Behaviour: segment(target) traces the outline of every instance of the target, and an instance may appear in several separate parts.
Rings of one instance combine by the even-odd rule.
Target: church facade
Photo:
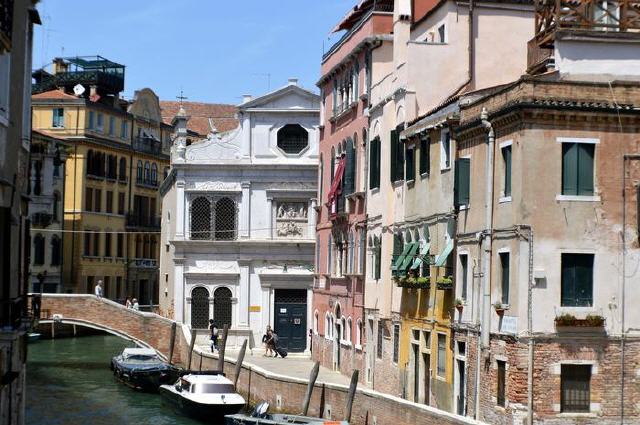
[[[238,109],[239,127],[224,134],[214,130],[206,139],[186,145],[187,110],[181,109],[174,121],[177,131],[173,144],[170,174],[161,187],[163,199],[160,305],[161,314],[200,329],[206,329],[210,318],[220,327],[226,324],[230,327],[228,346],[238,346],[248,339],[250,348],[260,346],[265,327],[270,324],[279,335],[281,344],[293,352],[309,351],[308,330],[311,325],[311,300],[314,271],[318,146],[319,96],[300,87],[293,78],[286,86],[255,99],[246,96]]]

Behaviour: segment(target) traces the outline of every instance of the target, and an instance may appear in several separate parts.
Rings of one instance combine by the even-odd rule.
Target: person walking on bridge
[[[98,298],[102,298],[103,297],[102,280],[98,280],[97,284],[96,284],[94,292],[95,294]]]

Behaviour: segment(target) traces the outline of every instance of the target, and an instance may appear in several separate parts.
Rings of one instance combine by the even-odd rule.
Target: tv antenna
[[[180,103],[180,106],[183,106],[184,100],[186,100],[189,98],[185,96],[184,96],[183,92],[182,88],[180,91],[180,95],[175,98],[178,99]]]

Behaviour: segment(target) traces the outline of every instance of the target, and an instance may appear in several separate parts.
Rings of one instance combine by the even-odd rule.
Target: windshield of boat
[[[156,361],[160,361],[158,357],[159,356],[151,355],[129,355],[131,356],[126,356],[125,359],[128,362],[143,362]]]
[[[222,394],[235,393],[234,385],[230,384],[206,383],[197,384],[194,392],[208,394],[213,394],[218,393]]]

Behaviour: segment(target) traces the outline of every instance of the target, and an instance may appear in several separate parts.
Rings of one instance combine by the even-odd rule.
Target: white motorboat
[[[223,420],[224,416],[237,413],[244,407],[246,403],[243,397],[237,393],[233,383],[223,375],[218,372],[191,372],[179,378],[175,385],[161,385],[159,390],[162,396],[176,406],[186,415],[211,422],[216,419]]]

